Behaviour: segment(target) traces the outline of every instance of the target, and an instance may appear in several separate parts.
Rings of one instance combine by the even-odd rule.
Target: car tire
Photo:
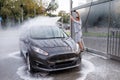
[[[26,60],[27,68],[29,72],[34,72],[34,70],[31,65],[31,62],[30,57],[27,53],[26,58]]]
[[[80,63],[81,61],[81,55],[80,53],[79,57]]]
[[[21,49],[20,52],[20,56],[23,56],[23,53]]]
[[[80,63],[81,61],[82,57],[81,59],[82,56],[80,51],[79,55],[79,59]]]

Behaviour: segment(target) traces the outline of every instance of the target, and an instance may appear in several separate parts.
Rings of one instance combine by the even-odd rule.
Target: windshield
[[[30,34],[32,38],[41,39],[55,38],[63,38],[67,37],[66,33],[64,32],[62,31],[64,30],[62,30],[57,27],[53,27],[49,26],[50,27],[35,27],[30,30]]]

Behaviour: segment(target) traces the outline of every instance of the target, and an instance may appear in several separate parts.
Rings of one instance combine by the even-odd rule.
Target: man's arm
[[[70,15],[70,18],[73,20],[71,21],[76,21],[72,15]]]
[[[80,15],[76,10],[76,15],[77,13],[80,18]]]
[[[71,14],[70,17],[72,20],[73,21],[77,23],[79,23],[79,21],[75,20],[73,16]]]

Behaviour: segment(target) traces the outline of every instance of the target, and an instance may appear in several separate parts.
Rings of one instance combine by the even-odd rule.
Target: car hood
[[[31,45],[33,45],[40,48],[41,49],[49,53],[49,54],[60,53],[64,53],[71,52],[75,51],[76,47],[76,43],[72,40],[74,39],[69,38],[65,39],[66,38],[62,39],[58,39],[60,38],[56,39],[52,39],[40,40],[36,39],[38,40],[32,39],[31,41]]]

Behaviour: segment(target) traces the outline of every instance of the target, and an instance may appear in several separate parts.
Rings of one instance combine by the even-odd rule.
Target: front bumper
[[[39,54],[34,53],[34,55],[33,53],[30,57],[31,63],[32,68],[37,70],[50,71],[48,72],[53,71],[55,71],[68,69],[76,67],[80,65],[81,61],[80,55],[79,54],[71,53],[55,55],[46,57],[47,56],[43,56]]]
[[[44,68],[36,66],[32,66],[34,69],[46,71],[51,72],[52,71],[56,71],[68,69],[74,68],[80,65],[80,63],[72,66],[71,66],[60,68]]]

